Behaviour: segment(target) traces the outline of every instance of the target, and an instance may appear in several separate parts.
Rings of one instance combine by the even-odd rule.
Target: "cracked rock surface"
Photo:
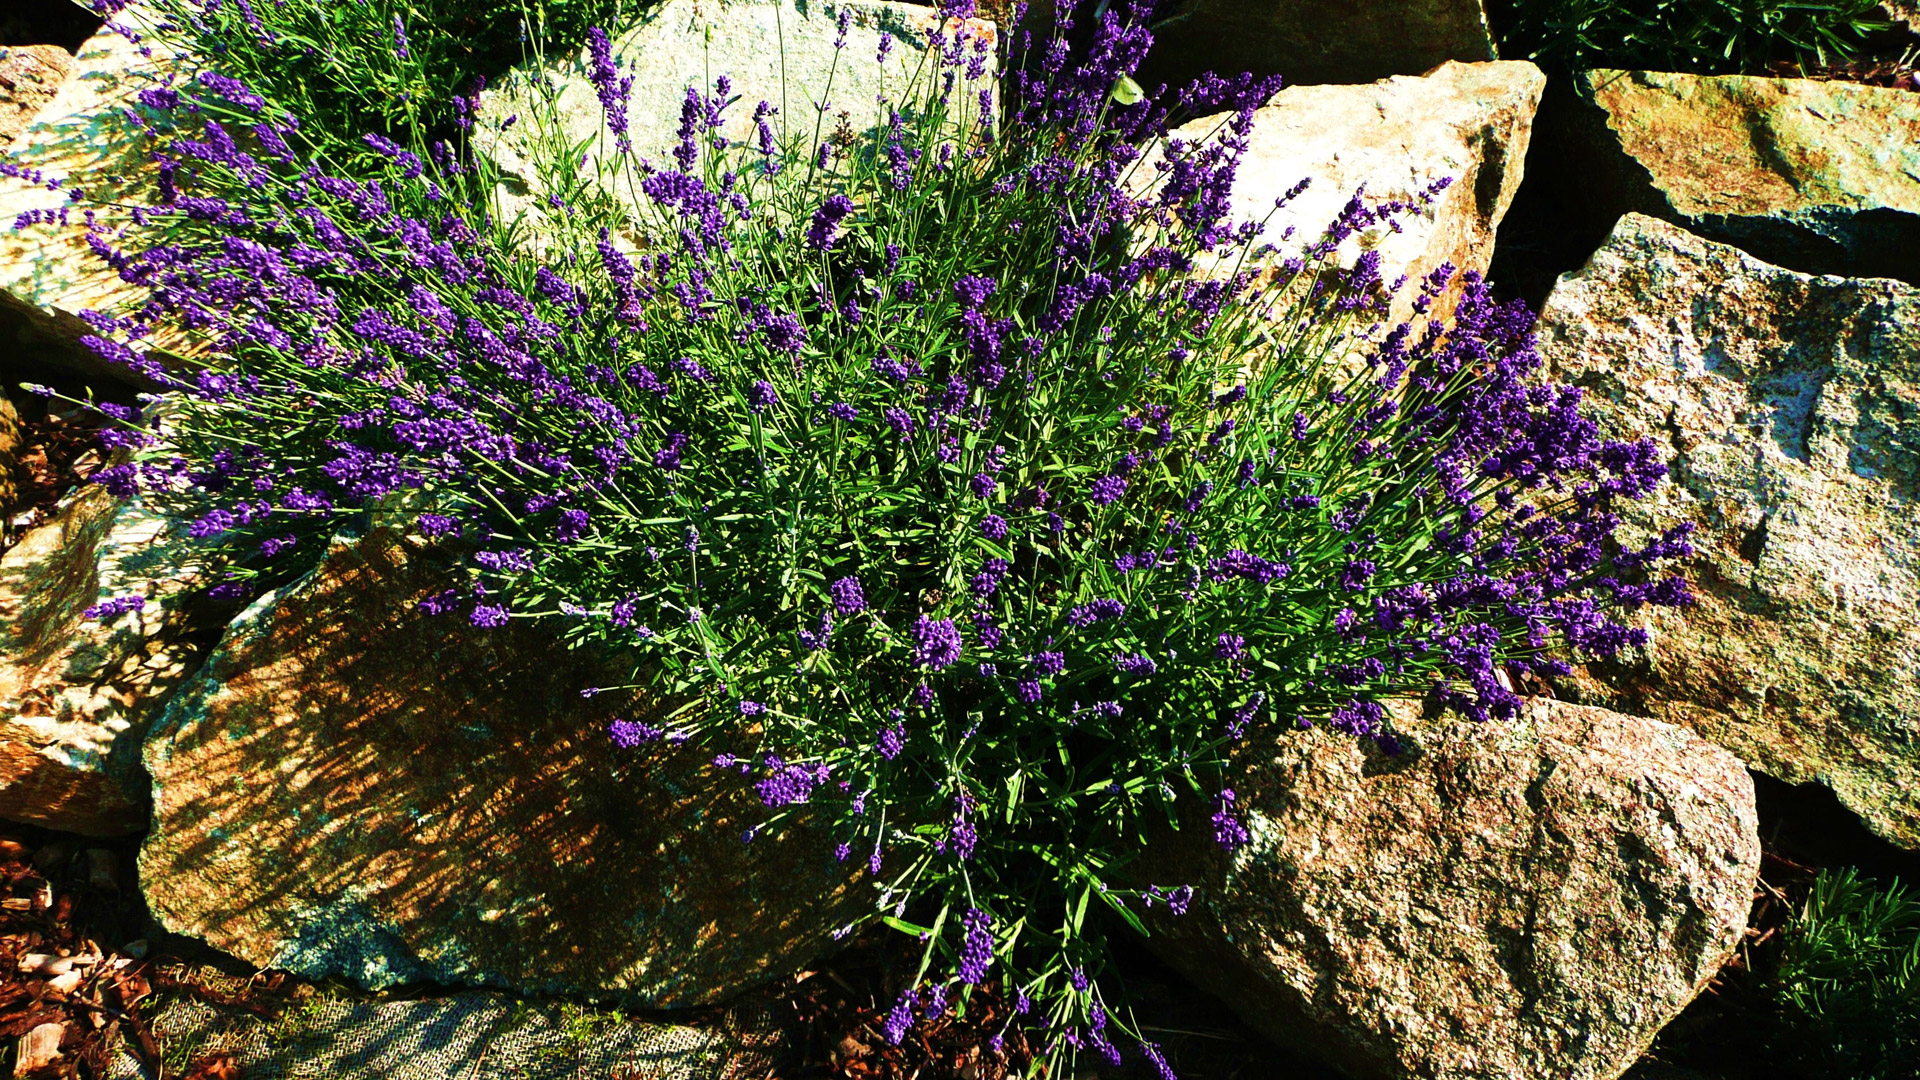
[[[1790,782],[1821,781],[1884,838],[1920,848],[1920,455],[1920,289],[1891,280],[1810,276],[1783,269],[1651,218],[1628,214],[1586,268],[1562,278],[1547,302],[1539,333],[1552,378],[1585,387],[1590,411],[1612,437],[1654,439],[1672,468],[1671,481],[1627,512],[1630,542],[1683,521],[1695,522],[1698,554],[1686,570],[1700,601],[1689,610],[1647,615],[1651,644],[1568,684],[1582,698],[1688,726],[1761,770]]]
[[[1717,972],[1743,934],[1760,858],[1752,778],[1733,755],[1674,725],[1538,698],[1516,721],[1479,725],[1451,719],[1412,722],[1408,751],[1390,758],[1350,737],[1322,730],[1271,734],[1239,755],[1236,785],[1251,840],[1230,854],[1220,849],[1204,816],[1157,844],[1142,871],[1156,882],[1192,882],[1198,891],[1189,913],[1155,922],[1150,946],[1197,983],[1220,995],[1253,1026],[1356,1077],[1611,1079],[1620,1075]]]

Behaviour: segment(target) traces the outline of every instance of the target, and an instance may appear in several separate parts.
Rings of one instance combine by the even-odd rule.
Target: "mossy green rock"
[[[166,930],[195,936],[253,963],[316,979],[339,975],[371,988],[424,982],[582,995],[648,1008],[708,1004],[759,980],[793,972],[871,900],[849,864],[835,863],[832,840],[796,822],[743,843],[743,834],[766,817],[746,778],[708,765],[714,750],[664,744],[630,751],[612,746],[605,727],[614,715],[639,716],[649,704],[614,691],[583,699],[582,689],[626,681],[564,649],[547,625],[521,621],[482,633],[457,616],[434,618],[416,611],[417,600],[453,584],[430,550],[382,530],[336,545],[312,576],[257,601],[235,621],[200,673],[179,691],[145,747],[153,786],[153,828],[140,853],[140,875],[149,909]]]
[[[1863,277],[1892,277],[1920,284],[1920,93],[1834,81],[1601,70],[1578,75],[1574,92],[1551,97],[1541,116],[1543,144],[1559,159],[1564,198],[1601,231],[1626,211],[1659,217],[1792,270]]]
[[[1629,214],[1585,269],[1560,279],[1541,316],[1540,343],[1552,378],[1585,388],[1586,406],[1611,438],[1652,440],[1671,469],[1669,482],[1625,511],[1630,543],[1683,522],[1693,523],[1698,556],[1685,569],[1699,601],[1691,608],[1639,615],[1652,637],[1649,647],[1590,668],[1565,688],[1587,699],[1687,726],[1787,782],[1823,782],[1878,833],[1909,848],[1920,846],[1920,292],[1892,280],[1819,277],[1788,271],[1652,218]]]

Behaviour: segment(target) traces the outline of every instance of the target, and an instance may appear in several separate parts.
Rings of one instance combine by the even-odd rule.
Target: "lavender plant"
[[[443,545],[467,576],[420,607],[480,630],[537,619],[562,642],[628,660],[626,683],[581,689],[633,702],[611,742],[696,741],[756,786],[772,827],[818,828],[876,890],[872,917],[924,942],[922,966],[885,1024],[892,1041],[997,981],[1054,1070],[1082,1050],[1117,1061],[1123,1035],[1167,1069],[1102,983],[1102,911],[1142,933],[1149,908],[1186,913],[1191,884],[1140,880],[1132,865],[1151,832],[1197,821],[1229,850],[1248,836],[1229,777],[1234,748],[1256,730],[1321,726],[1396,748],[1384,701],[1427,697],[1493,723],[1515,714],[1510,678],[1640,641],[1619,612],[1686,602],[1685,586],[1654,568],[1687,548],[1681,533],[1629,550],[1613,540],[1620,503],[1647,494],[1664,472],[1649,445],[1608,442],[1581,413],[1579,390],[1540,383],[1526,313],[1464,274],[1450,319],[1427,317],[1451,271],[1411,284],[1382,281],[1376,255],[1341,268],[1340,245],[1410,207],[1354,200],[1306,254],[1283,260],[1257,243],[1261,223],[1230,221],[1228,194],[1267,82],[1209,79],[1174,96],[1141,94],[1128,78],[1149,46],[1144,2],[1104,9],[1073,49],[1070,3],[1044,41],[1023,35],[996,87],[991,46],[962,0],[926,41],[885,41],[927,59],[866,130],[752,104],[749,139],[729,140],[730,85],[690,89],[669,158],[644,162],[627,146],[625,80],[598,32],[591,53],[625,203],[595,200],[593,216],[557,212],[536,253],[491,224],[471,167],[373,136],[383,175],[342,178],[304,160],[244,86],[209,78],[147,103],[172,189],[144,242],[98,245],[150,299],[134,316],[95,316],[94,346],[172,392],[165,441],[125,414],[110,438],[138,452],[99,475],[116,494],[203,499],[192,533],[231,554],[227,591],[261,590],[307,571],[342,524],[375,512]],[[183,324],[208,344],[208,359],[181,366],[140,353],[144,334]],[[1206,141],[1167,138],[1174,113],[1225,113]],[[1418,290],[1413,325],[1380,325],[1394,288]]]

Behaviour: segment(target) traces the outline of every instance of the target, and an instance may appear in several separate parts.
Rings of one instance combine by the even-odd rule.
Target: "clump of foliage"
[[[583,40],[587,28],[617,18],[621,0],[280,0],[149,0],[141,6],[165,25],[160,31],[313,129],[322,141],[334,141],[351,151],[362,134],[380,134],[423,154],[431,139],[447,137],[463,119],[461,96],[476,81],[520,62],[540,43],[567,48]],[[110,9],[124,8],[129,0],[104,0]]]
[[[1506,0],[1501,39],[1501,54],[1567,69],[1610,67],[1715,74],[1772,74],[1781,63],[1812,70],[1855,58],[1872,35],[1889,28],[1878,0]]]
[[[1228,851],[1250,838],[1230,759],[1251,736],[1320,725],[1394,749],[1385,700],[1420,696],[1496,722],[1518,709],[1510,678],[1644,640],[1618,614],[1688,598],[1656,565],[1688,549],[1682,532],[1623,549],[1616,513],[1664,475],[1651,445],[1605,441],[1570,388],[1541,383],[1525,308],[1497,304],[1475,275],[1418,281],[1413,324],[1381,326],[1392,290],[1373,254],[1338,263],[1343,243],[1415,206],[1354,200],[1306,254],[1282,261],[1261,243],[1261,223],[1231,220],[1229,190],[1266,82],[1208,79],[1166,102],[1141,94],[1129,77],[1151,43],[1145,3],[1106,7],[1077,39],[1069,3],[1046,40],[1021,42],[996,88],[991,44],[958,20],[841,65],[911,49],[915,73],[870,115],[838,125],[757,102],[741,129],[727,80],[688,90],[674,146],[649,164],[628,145],[627,78],[598,30],[588,55],[608,124],[597,149],[616,199],[554,200],[538,249],[513,247],[462,155],[372,136],[379,175],[329,176],[290,143],[291,120],[230,76],[210,74],[144,101],[170,181],[167,204],[97,245],[150,300],[131,316],[93,315],[95,349],[169,388],[164,430],[114,408],[111,442],[134,453],[98,478],[120,496],[195,500],[193,534],[233,559],[223,591],[252,594],[310,570],[337,531],[377,513],[443,545],[467,576],[420,607],[480,630],[537,619],[568,645],[629,660],[626,684],[581,688],[629,707],[607,732],[616,749],[662,740],[710,748],[715,784],[751,785],[777,825],[815,829],[876,893],[871,917],[925,942],[920,977],[894,1005],[884,1035],[895,1041],[996,979],[1051,1062],[1086,1051],[1117,1061],[1122,1033],[1160,1062],[1103,982],[1100,907],[1139,930],[1201,902],[1191,883],[1145,880],[1135,865],[1150,830],[1185,824]],[[139,348],[160,325],[185,325],[209,346],[205,359],[170,368]],[[1173,114],[1226,111],[1208,140],[1169,140]],[[580,148],[556,144],[546,165],[570,177]],[[1461,294],[1450,319],[1425,314],[1450,284]]]
[[[1920,1058],[1920,904],[1900,882],[1882,887],[1848,869],[1821,872],[1801,913],[1786,929],[1777,967],[1764,988],[1776,1004],[1781,1028],[1773,1041],[1787,1063],[1809,1075],[1881,1080],[1911,1077]]]

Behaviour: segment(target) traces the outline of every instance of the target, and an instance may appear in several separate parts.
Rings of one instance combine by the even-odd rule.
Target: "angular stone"
[[[1448,60],[1492,61],[1497,54],[1481,0],[1189,0],[1157,9],[1156,16],[1182,16],[1160,28],[1140,81],[1149,86],[1165,81],[1176,89],[1207,71],[1227,75],[1248,71],[1263,76],[1279,74],[1291,85],[1371,82],[1391,75],[1419,75]]]
[[[28,533],[0,559],[0,816],[91,836],[137,832],[146,822],[144,781],[138,777],[140,740],[173,686],[182,681],[198,654],[188,641],[187,593],[206,582],[206,568],[178,520],[137,501],[118,501],[97,487],[77,494],[54,521]],[[103,621],[86,618],[85,611],[97,603],[137,594],[146,598],[144,607]]]
[[[73,56],[57,45],[0,46],[0,146],[4,146],[22,133],[41,109],[51,102],[60,86],[67,78],[73,65]]]
[[[725,75],[737,100],[719,133],[739,144],[754,139],[753,110],[763,100],[781,110],[773,129],[784,141],[788,131],[811,146],[817,122],[824,136],[838,126],[842,112],[856,131],[882,122],[877,96],[904,92],[924,57],[928,31],[940,24],[931,8],[882,0],[847,0],[818,4],[795,0],[669,0],[646,9],[611,45],[622,76],[633,79],[627,112],[634,154],[668,168],[689,86],[711,94],[715,78]],[[617,178],[618,148],[589,75],[592,65],[588,50],[535,70],[519,69],[483,93],[474,144],[500,167],[507,181],[501,195],[505,215],[530,212],[536,222],[542,215],[543,179],[534,162],[556,157],[537,148],[553,139],[569,147],[586,145],[580,175],[597,179],[617,199],[631,198],[629,181]],[[993,23],[968,19],[965,32],[993,49]],[[834,49],[838,17],[844,11],[850,19],[844,50]],[[895,40],[886,63],[875,62],[881,35]],[[823,121],[815,106],[824,99],[830,104]]]
[[[1566,687],[1584,698],[1691,727],[1759,769],[1790,782],[1821,781],[1883,837],[1920,848],[1920,529],[1920,290],[1885,279],[1844,279],[1796,274],[1654,219],[1628,214],[1585,268],[1559,280],[1540,321],[1540,342],[1552,378],[1587,388],[1587,406],[1611,437],[1653,439],[1672,470],[1670,482],[1627,511],[1630,541],[1689,520],[1700,555],[1686,568],[1700,603],[1644,616],[1649,648],[1598,666]]]
[[[1561,201],[1582,218],[1580,226],[1598,243],[1620,214],[1631,211],[1662,218],[1710,239],[1735,245],[1767,261],[1802,272],[1897,278],[1920,285],[1920,94],[1847,82],[1741,76],[1712,76],[1603,70],[1581,74],[1573,92],[1552,94],[1541,120],[1542,147],[1552,149]]]
[[[1453,181],[1428,208],[1402,218],[1399,233],[1383,228],[1351,238],[1339,251],[1340,262],[1349,266],[1367,246],[1380,251],[1383,276],[1390,282],[1404,273],[1414,284],[1442,263],[1485,273],[1497,230],[1519,187],[1535,116],[1547,79],[1531,62],[1448,63],[1423,76],[1394,76],[1366,86],[1296,86],[1284,89],[1260,110],[1233,183],[1232,220],[1265,220],[1262,242],[1276,245],[1282,258],[1296,255],[1312,245],[1362,186],[1369,200],[1413,200],[1438,180]],[[1214,115],[1181,127],[1173,135],[1189,143],[1205,140],[1227,117]],[[1413,287],[1396,301],[1391,317],[1396,323],[1410,316]],[[1276,213],[1274,202],[1304,179],[1312,181],[1305,191]],[[1449,310],[1455,292],[1435,305],[1440,315]]]
[[[588,995],[651,1008],[708,1004],[756,981],[793,972],[828,945],[830,933],[872,902],[847,866],[833,861],[831,838],[797,824],[741,842],[765,813],[744,776],[709,767],[712,747],[661,745],[629,752],[612,746],[605,728],[626,695],[608,692],[583,700],[582,688],[625,682],[562,648],[545,623],[478,632],[457,617],[433,618],[416,611],[416,600],[451,583],[428,553],[381,530],[358,542],[339,542],[313,576],[258,600],[233,623],[218,650],[176,697],[145,747],[153,784],[154,826],[140,853],[140,880],[157,921],[250,961],[312,978],[342,975],[372,988],[421,981]]]
[[[17,408],[10,399],[0,395],[0,520],[10,517],[13,505],[20,495],[19,453],[26,436]]]
[[[63,208],[69,189],[78,188],[94,203],[149,204],[156,201],[157,170],[149,159],[150,146],[125,114],[140,90],[155,86],[181,63],[154,38],[145,36],[138,45],[108,28],[87,41],[73,59],[73,72],[8,150],[8,161],[43,178],[0,178],[0,346],[66,373],[88,378],[131,379],[128,372],[105,363],[77,342],[92,331],[78,316],[89,308],[121,314],[144,297],[88,248],[82,212],[74,208],[65,224],[45,223],[17,231],[10,226],[24,213]],[[190,352],[180,334],[161,330],[150,341],[162,352]],[[122,22],[139,17],[137,7],[115,18]],[[44,183],[57,180],[65,186],[49,191]]]
[[[1260,1030],[1360,1078],[1613,1080],[1717,973],[1743,935],[1760,857],[1752,779],[1736,758],[1678,727],[1537,698],[1513,723],[1421,722],[1410,751],[1391,759],[1349,737],[1322,731],[1281,733],[1244,751],[1235,787],[1252,840],[1229,855],[1217,846],[1205,818],[1189,822],[1144,870],[1156,883],[1190,882],[1199,890],[1187,915],[1157,918],[1150,947]]]

